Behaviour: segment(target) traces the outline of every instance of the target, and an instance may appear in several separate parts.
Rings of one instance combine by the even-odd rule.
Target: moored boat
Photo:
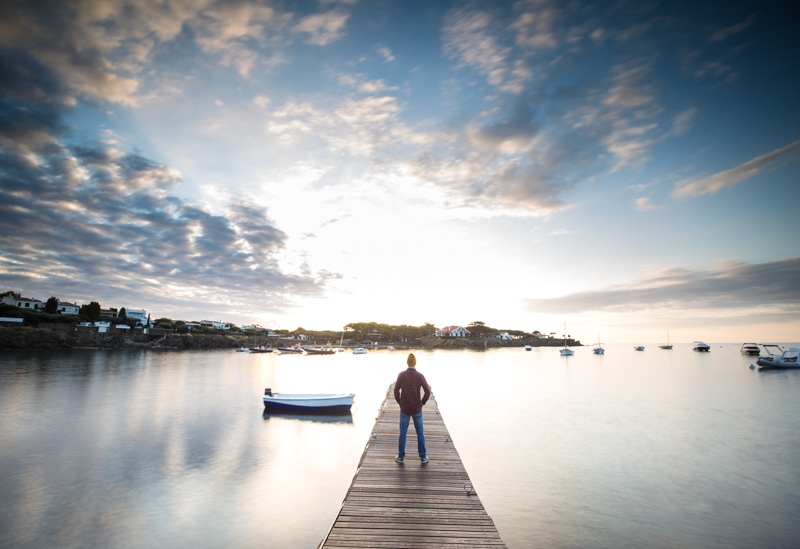
[[[532,349],[531,345],[527,344],[526,344],[524,348],[525,348],[525,351],[531,351]]]
[[[778,369],[795,369],[800,368],[800,349],[792,347],[784,350],[780,345],[768,344],[762,344],[767,355],[758,357],[757,362],[759,370]]]
[[[636,346],[634,346],[634,350],[637,351],[644,351],[645,349],[645,347],[640,345]]]
[[[351,408],[355,395],[354,393],[344,394],[331,394],[323,393],[307,394],[273,393],[270,388],[266,388],[263,398],[265,411],[299,413],[347,413]]]
[[[366,348],[361,347],[357,347],[353,349],[352,353],[355,354],[367,354],[368,352]]]
[[[573,350],[569,348],[567,341],[566,326],[565,322],[564,325],[564,335],[563,333],[564,346],[560,351],[560,355],[563,356],[571,356],[575,355]]]
[[[304,350],[299,343],[292,347],[278,347],[277,349],[280,354],[303,354]]]
[[[249,352],[254,353],[272,353],[273,349],[270,347],[259,346],[257,347],[252,347],[248,349]]]
[[[760,356],[760,350],[757,344],[753,343],[743,343],[740,350],[741,354],[751,356]]]
[[[307,347],[303,349],[307,355],[331,355],[336,353],[330,346],[325,346],[327,347],[315,348]]]
[[[593,353],[597,355],[603,355],[605,351],[600,340],[599,333],[598,335],[598,342],[594,345],[593,349]]]
[[[711,347],[707,344],[703,342],[699,341],[695,341],[693,347],[693,351],[702,352],[709,352]]]

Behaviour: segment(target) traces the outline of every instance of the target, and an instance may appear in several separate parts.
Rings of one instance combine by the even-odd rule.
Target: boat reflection
[[[318,423],[336,423],[353,424],[353,419],[352,412],[348,411],[343,413],[331,413],[327,414],[313,413],[280,413],[264,411],[262,415],[264,420],[277,419],[282,419],[313,422]]]

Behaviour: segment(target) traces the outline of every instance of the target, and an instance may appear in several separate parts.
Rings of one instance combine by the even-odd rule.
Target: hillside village
[[[466,348],[485,349],[490,347],[531,345],[540,346],[564,345],[565,338],[536,331],[529,333],[518,330],[500,330],[488,327],[483,322],[474,322],[466,326],[454,325],[438,328],[428,323],[421,326],[393,326],[374,322],[350,323],[341,331],[316,331],[299,328],[292,331],[263,328],[257,325],[238,326],[229,322],[206,320],[175,320],[167,318],[152,319],[145,309],[126,308],[102,308],[98,302],[80,305],[60,300],[54,296],[44,301],[11,291],[0,293],[0,328],[29,329],[13,334],[4,329],[0,335],[0,348],[39,348],[95,346],[119,347],[156,346],[176,348],[237,347],[244,345],[282,345],[299,342],[305,345],[337,344],[344,346],[387,346],[439,348]],[[571,345],[582,345],[567,334],[566,342]],[[53,334],[60,334],[57,342]]]

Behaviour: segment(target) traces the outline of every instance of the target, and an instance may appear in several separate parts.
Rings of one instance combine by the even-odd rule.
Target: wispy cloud
[[[746,29],[755,23],[757,19],[756,14],[751,14],[746,20],[736,24],[719,30],[713,33],[708,39],[712,42],[718,42],[726,40],[726,39],[739,33]]]
[[[531,311],[553,314],[574,314],[594,311],[617,312],[628,312],[667,307],[673,311],[693,309],[728,310],[759,308],[770,308],[785,315],[797,315],[800,311],[800,256],[783,260],[756,264],[727,262],[705,271],[695,271],[672,269],[661,272],[651,277],[599,290],[576,293],[553,299],[531,299],[526,302],[526,308]]]
[[[319,107],[309,102],[288,102],[271,114],[267,127],[268,131],[278,136],[283,142],[296,144],[305,139],[323,140],[331,150],[346,152],[360,156],[373,156],[379,152],[381,147],[401,136],[403,126],[397,117],[399,109],[395,98],[390,96],[371,96],[359,99],[355,98],[346,99],[330,110]],[[391,122],[397,122],[396,126]]]
[[[338,9],[323,13],[313,14],[302,18],[294,27],[295,31],[305,34],[309,42],[316,45],[323,46],[327,45],[343,36],[346,24],[350,15]]]
[[[516,3],[515,8],[519,13],[510,27],[515,33],[516,44],[524,48],[534,50],[550,50],[559,45],[558,33],[559,33],[557,22],[560,16],[555,4],[548,0],[522,0]]]
[[[698,111],[696,108],[690,108],[677,115],[674,120],[672,130],[673,135],[682,135],[688,132],[691,128],[694,119]]]
[[[390,48],[383,46],[378,48],[377,53],[387,62],[391,62],[395,60],[395,57]]]
[[[469,67],[485,77],[490,85],[502,90],[521,92],[523,87],[518,78],[514,78],[514,64],[510,57],[513,49],[503,44],[498,37],[502,35],[500,25],[489,13],[467,8],[461,8],[448,13],[443,31],[444,54],[456,62],[457,66]]]
[[[652,203],[650,199],[646,197],[639,197],[634,202],[634,208],[639,211],[644,212],[653,210],[655,207]]]
[[[721,190],[756,176],[768,170],[773,169],[785,163],[797,160],[800,155],[800,141],[796,141],[788,145],[776,150],[748,161],[734,168],[717,173],[701,179],[685,179],[677,182],[673,188],[672,195],[676,197],[689,197],[715,193]]]

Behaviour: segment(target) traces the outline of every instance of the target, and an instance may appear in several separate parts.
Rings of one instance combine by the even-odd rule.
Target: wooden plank
[[[474,489],[468,493],[464,486],[472,485],[439,411],[434,395],[424,407],[424,426],[429,463],[423,466],[416,455],[417,440],[412,421],[408,431],[405,463],[401,465],[394,462],[399,434],[399,407],[393,399],[393,384],[387,391],[386,398],[379,411],[372,433],[363,453],[356,473],[337,517],[319,548],[412,548],[416,549],[457,547],[496,548],[506,547]]]

